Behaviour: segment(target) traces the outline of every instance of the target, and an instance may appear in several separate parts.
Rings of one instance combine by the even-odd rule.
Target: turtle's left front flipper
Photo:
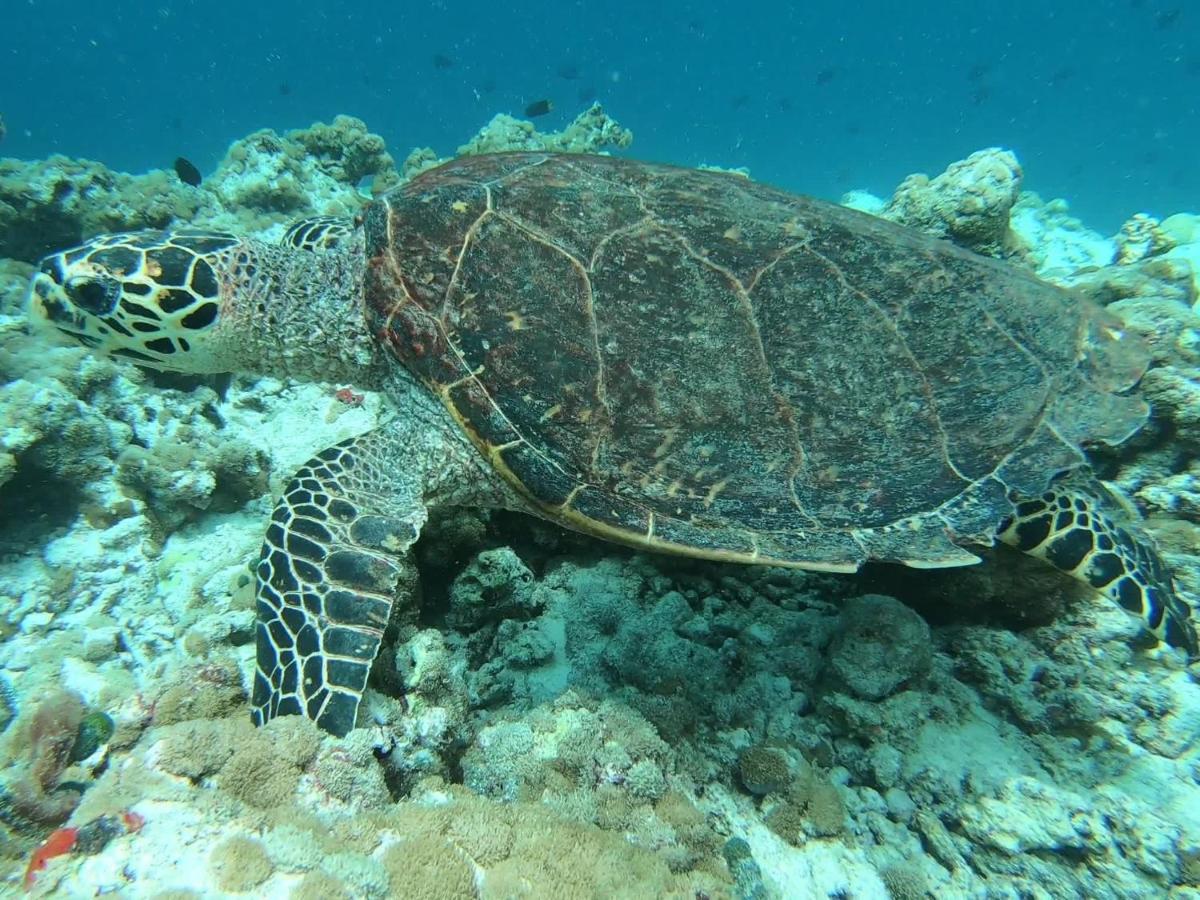
[[[426,518],[424,492],[426,460],[405,435],[392,428],[381,428],[323,450],[296,472],[272,514],[257,569],[257,665],[252,700],[254,722],[260,725],[277,716],[299,714],[314,720],[325,730],[341,737],[354,727],[359,704],[396,597],[411,592],[413,569],[408,552]]]
[[[1015,514],[1002,528],[999,539],[1047,562],[1096,589],[1139,618],[1150,631],[1167,644],[1185,649],[1190,659],[1199,656],[1197,635],[1187,603],[1178,595],[1170,568],[1162,559],[1155,544],[1132,515],[1099,481],[1085,474],[1072,474],[1056,480],[1045,493],[1036,497],[1014,496]]]

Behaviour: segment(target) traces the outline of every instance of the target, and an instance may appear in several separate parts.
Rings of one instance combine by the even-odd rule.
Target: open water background
[[[498,111],[519,115],[528,103],[549,98],[556,108],[537,125],[557,129],[595,98],[635,134],[634,155],[660,161],[748,166],[756,178],[830,199],[859,186],[885,195],[910,171],[938,173],[950,162],[989,144],[1014,148],[1026,168],[1028,188],[1066,199],[1092,227],[1111,232],[1132,212],[1200,211],[1200,5],[1179,0],[1009,0],[1003,3],[880,0],[736,3],[448,0],[436,3],[310,0],[174,0],[167,2],[72,0],[0,0],[0,112],[9,127],[0,155],[38,158],[55,152],[98,159],[113,167],[135,171],[168,166],[181,153],[209,172],[231,141],[261,127],[292,128],[347,112],[365,119],[399,158],[421,144],[449,154]]]

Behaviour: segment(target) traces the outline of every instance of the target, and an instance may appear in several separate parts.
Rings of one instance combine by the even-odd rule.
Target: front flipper
[[[1015,513],[998,536],[1002,541],[1046,561],[1096,589],[1141,620],[1151,632],[1171,646],[1184,648],[1191,659],[1199,655],[1197,635],[1187,603],[1179,597],[1171,571],[1160,555],[1152,540],[1098,480],[1076,473],[1058,480],[1040,497],[1014,497]]]
[[[406,469],[405,446],[395,433],[383,428],[340,443],[318,454],[296,473],[273,512],[257,568],[257,667],[252,698],[254,723],[260,725],[278,716],[297,714],[315,720],[321,728],[341,737],[353,728],[372,662],[378,652],[397,592],[410,581],[404,576],[411,573],[408,551],[426,517],[418,459]]]

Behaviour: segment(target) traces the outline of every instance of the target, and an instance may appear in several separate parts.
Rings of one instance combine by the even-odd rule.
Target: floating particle
[[[525,116],[532,118],[543,116],[551,112],[554,108],[553,102],[547,99],[542,99],[529,104],[524,111]]]
[[[189,185],[194,186],[199,186],[202,181],[202,175],[196,166],[184,157],[177,157],[174,163],[174,169],[180,180]]]

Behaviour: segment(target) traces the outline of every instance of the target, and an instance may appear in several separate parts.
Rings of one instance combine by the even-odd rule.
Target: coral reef
[[[990,255],[1002,255],[1011,247],[1010,214],[1018,199],[1023,178],[1022,170],[1013,153],[999,148],[990,148],[974,153],[965,160],[954,163],[933,179],[921,174],[911,175],[903,181],[880,213],[883,217],[947,238],[970,249]]]
[[[111,171],[101,163],[55,156],[45,160],[26,162],[0,158],[0,256],[32,263],[51,250],[73,245],[97,233],[164,227],[176,221],[195,220],[213,212],[216,206],[208,192],[181,183],[172,172],[154,171],[141,176]]]
[[[372,192],[382,192],[400,181],[392,158],[380,136],[368,132],[363,121],[345,115],[336,117],[331,124],[316,123],[307,129],[293,130],[282,135],[265,128],[233,144],[215,173],[203,185],[213,193],[227,213],[203,224],[242,230],[261,230],[286,220],[318,215],[348,216],[357,213]],[[366,197],[358,191],[359,184],[369,180]]]
[[[1145,213],[1138,213],[1125,222],[1116,237],[1117,251],[1115,261],[1117,265],[1126,265],[1144,259],[1162,254],[1173,248],[1174,242],[1162,228],[1158,221]]]
[[[456,156],[516,150],[542,150],[583,153],[594,153],[609,147],[626,148],[632,143],[632,133],[618,124],[606,114],[600,104],[596,103],[582,113],[560,132],[539,133],[531,122],[499,113],[470,141],[458,148]]]
[[[367,726],[336,740],[293,718],[253,730],[244,712],[255,637],[250,573],[273,492],[312,451],[374,426],[384,406],[370,393],[355,407],[337,401],[333,387],[260,378],[177,379],[153,375],[28,335],[18,313],[31,258],[98,230],[190,221],[271,235],[293,215],[354,213],[370,195],[436,162],[435,151],[414,150],[398,173],[388,149],[356,119],[281,134],[264,130],[239,141],[198,189],[160,173],[128,177],[70,160],[0,164],[0,277],[0,545],[0,676],[25,702],[3,736],[1,865],[17,879],[52,823],[79,830],[136,808],[146,823],[136,834],[115,829],[101,848],[47,857],[37,890],[138,897],[232,893],[295,897],[792,896],[800,884],[814,896],[1189,896],[1200,889],[1200,790],[1195,762],[1200,689],[1170,653],[1131,646],[1134,628],[1119,612],[998,551],[972,570],[912,574],[882,567],[848,577],[638,555],[502,514],[450,511],[429,524],[416,552],[425,606],[396,616],[364,705]],[[1142,509],[1188,590],[1200,591],[1200,320],[1195,309],[1200,217],[1136,218],[1112,240],[1085,229],[1062,202],[1020,192],[1021,169],[1010,153],[989,149],[937,176],[908,178],[888,204],[860,194],[852,203],[1035,269],[1043,276],[1093,295],[1149,342],[1155,363],[1142,384],[1155,416],[1138,441],[1094,456],[1105,477]],[[625,147],[630,136],[595,106],[560,134],[539,134],[531,123],[500,116],[459,151]]]
[[[538,131],[532,122],[501,113],[497,115],[468,142],[457,149],[456,156],[509,151],[536,151],[543,150],[582,153],[598,153],[610,148],[624,149],[633,142],[632,131],[621,126],[607,114],[599,103],[595,103],[560,131],[544,133]],[[401,168],[403,179],[408,180],[423,171],[446,161],[430,148],[417,148],[412,151]]]
[[[75,754],[87,710],[78,695],[65,691],[56,691],[47,696],[20,717],[5,739],[5,755],[8,759],[0,794],[1,819],[17,828],[41,825],[58,825],[65,821],[79,803],[80,789],[75,784],[63,784],[65,771],[72,762],[84,758]]]

